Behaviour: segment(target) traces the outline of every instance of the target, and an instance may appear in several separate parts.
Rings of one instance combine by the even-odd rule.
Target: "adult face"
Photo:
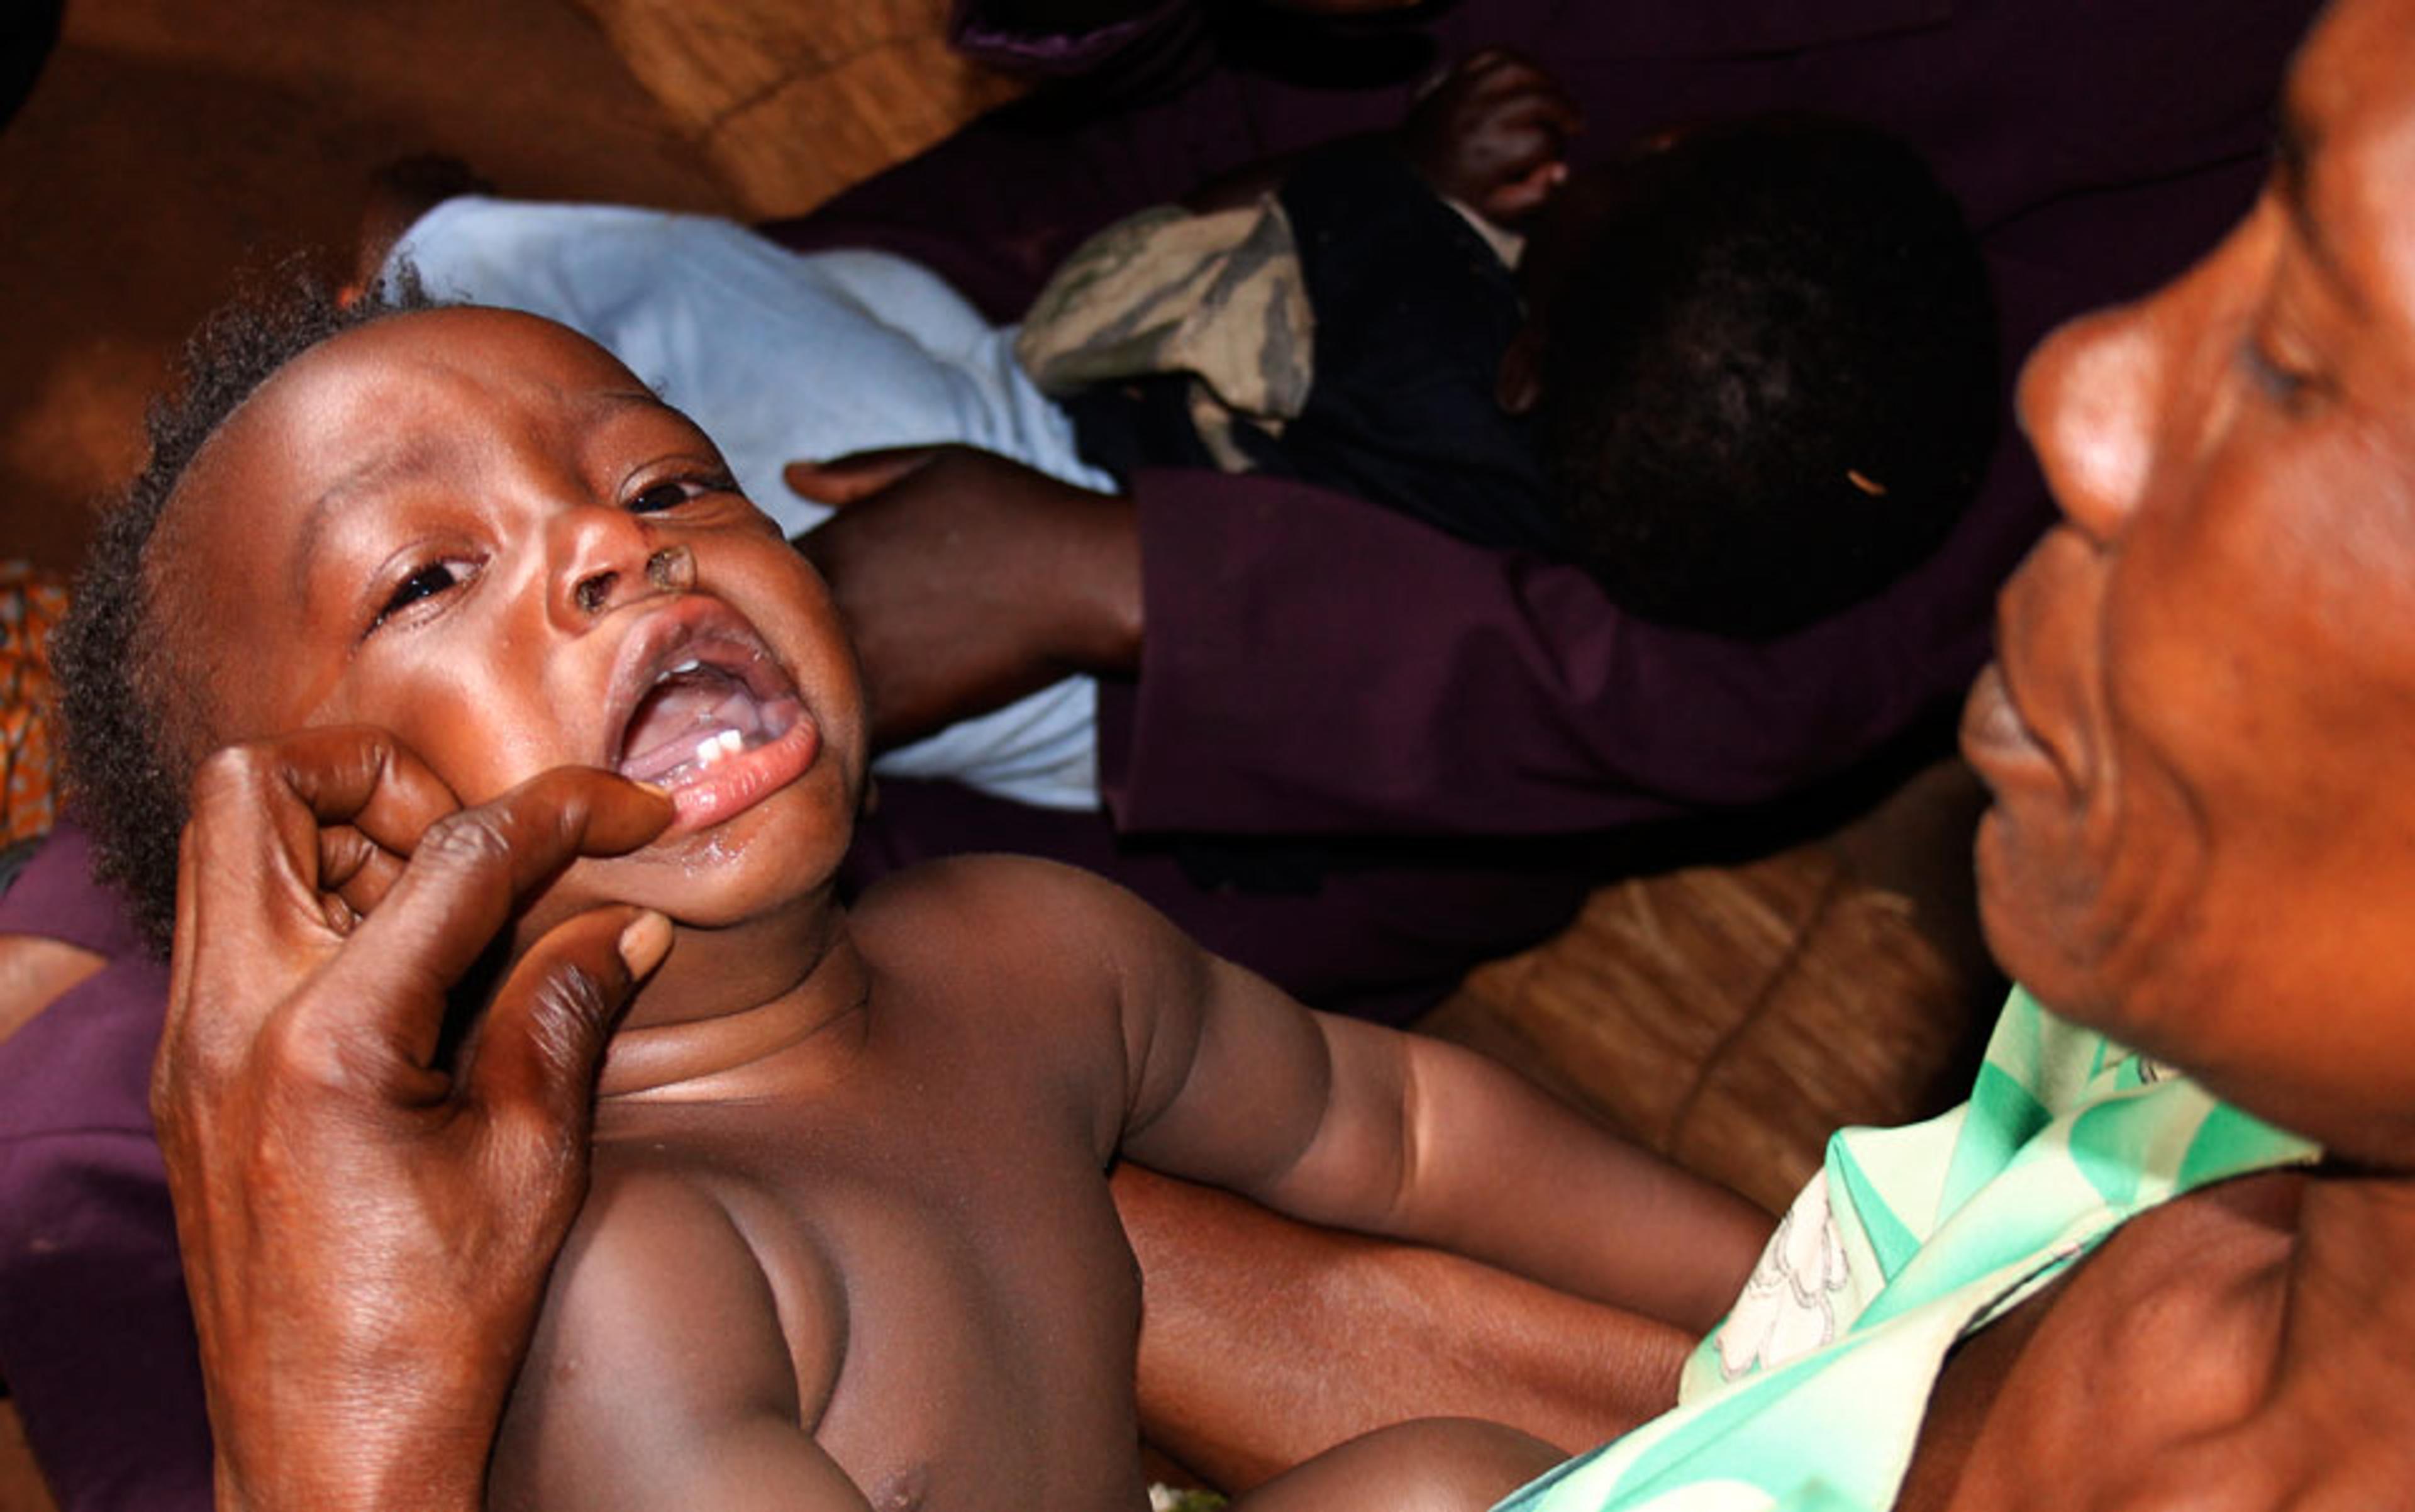
[[[2415,1158],[2415,0],[2342,0],[2309,38],[2288,82],[2282,150],[2270,186],[2250,216],[2207,261],[2158,295],[2066,327],[2033,356],[2022,383],[2021,412],[2065,515],[2002,594],[1997,667],[1983,676],[1965,718],[1965,748],[1997,798],[1978,839],[1983,907],[1990,938],[2006,968],[2062,1010],[2184,1065],[2253,1111],[2373,1159]]]
[[[187,471],[145,560],[158,621],[187,654],[211,667],[212,736],[222,741],[338,723],[389,727],[467,802],[481,802],[556,765],[602,766],[670,787],[680,815],[668,834],[636,856],[573,866],[521,931],[597,899],[645,904],[685,922],[721,925],[760,915],[826,884],[847,840],[863,771],[861,702],[847,645],[818,578],[734,487],[710,441],[591,342],[549,322],[499,311],[457,309],[386,318],[336,337],[288,364],[229,419]]]

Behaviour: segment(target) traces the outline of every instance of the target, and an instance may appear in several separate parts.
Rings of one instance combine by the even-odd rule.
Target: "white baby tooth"
[[[724,729],[700,741],[695,749],[692,759],[700,767],[709,767],[739,752],[743,746],[743,737],[736,729]]]

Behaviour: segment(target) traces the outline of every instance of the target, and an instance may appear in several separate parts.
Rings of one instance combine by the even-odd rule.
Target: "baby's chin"
[[[671,834],[629,856],[582,859],[526,905],[515,932],[515,953],[524,950],[549,929],[591,908],[620,906],[643,907],[665,914],[675,926],[697,931],[728,930],[761,920],[808,916],[832,906],[837,866],[847,843],[847,833],[817,830],[806,839],[796,825],[759,822],[752,810],[732,822],[701,831]]]

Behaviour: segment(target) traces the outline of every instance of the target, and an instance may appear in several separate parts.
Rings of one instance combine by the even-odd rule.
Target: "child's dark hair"
[[[1540,415],[1544,455],[1574,552],[1623,606],[1645,619],[1752,639],[1788,633],[1870,595],[1938,546],[1973,497],[1995,441],[1999,397],[1996,326],[1986,270],[1958,206],[1912,148],[1875,127],[1817,117],[1782,115],[1699,129],[1634,164],[1582,232],[1583,245],[1549,300]]]
[[[147,417],[149,458],[103,521],[49,652],[60,688],[66,779],[73,814],[91,834],[97,876],[124,893],[147,941],[164,955],[174,925],[178,844],[187,813],[187,787],[204,749],[209,724],[202,696],[210,668],[157,613],[151,601],[147,551],[177,486],[208,440],[248,397],[292,359],[338,334],[392,314],[431,307],[414,277],[406,277],[347,304],[296,263],[252,286],[202,323],[185,346],[178,390],[155,401]]]

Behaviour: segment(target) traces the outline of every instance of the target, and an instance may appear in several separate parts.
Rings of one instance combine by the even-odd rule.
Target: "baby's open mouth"
[[[729,756],[763,745],[787,730],[798,714],[793,696],[765,702],[731,673],[692,657],[669,667],[640,699],[627,727],[617,770],[625,777],[668,786],[681,786]]]
[[[697,599],[656,617],[640,631],[622,658],[616,701],[628,711],[610,757],[613,769],[628,778],[671,788],[698,787],[710,780],[760,763],[724,764],[772,744],[795,730],[804,718],[802,699],[786,673],[741,616],[710,600]]]

